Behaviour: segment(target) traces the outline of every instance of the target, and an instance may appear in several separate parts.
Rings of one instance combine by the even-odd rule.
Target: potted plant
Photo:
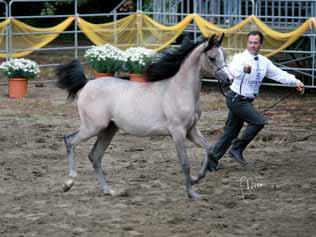
[[[121,50],[114,46],[110,44],[104,44],[106,45],[98,46],[94,46],[86,51],[84,56],[87,60],[96,73],[96,77],[113,76],[115,72],[119,71],[122,67],[124,64],[126,60],[125,53]]]
[[[40,72],[39,65],[35,62],[31,60],[22,58],[18,59],[11,59],[0,64],[0,71],[2,71],[8,78],[8,94],[10,98],[21,98],[26,96],[27,94],[28,82],[29,79],[33,79],[38,76]]]
[[[155,52],[153,50],[141,47],[131,47],[126,50],[127,59],[126,64],[126,69],[128,70],[129,74],[130,80],[135,81],[142,82],[146,82],[146,75],[144,75],[145,70],[149,63],[151,63],[153,56]]]

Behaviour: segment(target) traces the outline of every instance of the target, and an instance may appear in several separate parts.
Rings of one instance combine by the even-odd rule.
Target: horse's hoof
[[[191,185],[195,185],[198,184],[200,178],[195,176],[191,176]]]
[[[111,189],[106,189],[108,190],[103,190],[103,193],[106,195],[112,196],[116,195],[116,192],[115,191]]]
[[[121,189],[117,191],[116,191],[114,195],[112,196],[119,197],[126,197],[130,196],[130,193],[128,189]]]
[[[189,198],[195,201],[200,199],[201,197],[199,194],[193,191],[190,191],[188,194]]]
[[[66,192],[70,190],[74,183],[75,182],[71,179],[70,179],[66,181],[63,186],[63,192]]]

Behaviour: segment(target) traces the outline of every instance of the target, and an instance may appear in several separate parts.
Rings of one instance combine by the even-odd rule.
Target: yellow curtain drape
[[[165,26],[153,20],[144,14],[136,13],[117,21],[104,24],[92,24],[80,18],[78,22],[80,28],[84,33],[94,44],[99,45],[109,43],[123,49],[134,46],[141,46],[155,50],[159,50],[168,46],[179,36],[193,19],[193,15],[191,14],[187,16],[179,23],[173,26]]]
[[[209,22],[200,16],[199,15],[195,15],[194,18],[194,20],[202,33],[204,37],[208,37],[213,34],[217,34],[219,35],[221,33],[229,34],[234,33],[242,29],[247,25],[251,23],[251,18],[248,17],[236,25],[230,28],[221,28],[212,23]]]
[[[78,17],[78,25],[82,32],[96,45],[101,45],[107,43],[115,45],[123,49],[130,47],[141,46],[153,49],[158,51],[166,47],[175,41],[178,36],[194,21],[202,34],[207,37],[213,34],[219,35],[225,33],[223,45],[231,55],[237,51],[245,48],[247,33],[252,30],[259,30],[264,33],[265,39],[262,50],[263,54],[269,57],[276,54],[285,49],[301,37],[308,30],[316,27],[316,18],[309,18],[295,30],[288,32],[281,32],[273,30],[264,23],[256,16],[250,16],[229,28],[222,28],[217,25],[210,22],[196,14],[190,14],[183,18],[177,24],[170,26],[162,25],[148,16],[140,13],[135,13],[114,22],[99,24],[95,24]],[[33,27],[13,18],[0,22],[0,57],[4,58],[8,56],[15,57],[21,57],[27,55],[51,42],[73,22],[74,17],[69,17],[54,27],[42,28]],[[11,23],[12,39],[12,49],[17,49],[20,51],[12,52],[10,56],[5,53],[5,29]]]
[[[117,21],[113,22],[100,24],[96,24],[90,23],[81,18],[78,19],[78,25],[81,30],[90,40],[90,41],[96,45],[101,45],[106,43],[117,44],[119,41],[122,44],[128,44],[130,36],[130,33],[136,30],[135,26],[133,26],[133,22],[134,22],[136,18],[136,13],[131,15]]]
[[[245,48],[246,39],[247,33],[251,30],[260,30],[264,34],[265,38],[264,44],[262,50],[263,54],[269,57],[278,53],[286,48],[293,43],[300,37],[309,29],[311,28],[312,22],[314,18],[311,18],[307,20],[300,26],[297,29],[290,32],[286,32],[284,33],[276,31],[270,28],[258,18],[255,16],[250,16],[234,26],[230,28],[221,28],[212,23],[208,22],[200,16],[196,15],[194,18],[194,20],[204,36],[209,36],[212,34],[218,34],[225,33],[225,39],[223,45],[228,51],[232,51],[235,49],[241,49]]]
[[[10,22],[10,20],[8,17],[7,19],[1,22],[0,23],[0,49],[4,51],[6,49],[5,46],[5,41],[4,39],[6,36],[4,32],[7,26]],[[3,48],[2,46],[3,44]]]
[[[202,33],[204,37],[208,37],[211,35],[215,34],[219,35],[223,33],[225,34],[225,36],[222,45],[226,50],[228,56],[230,59],[231,55],[232,55],[240,50],[245,48],[246,37],[248,30],[249,32],[248,25],[251,25],[251,18],[247,18],[235,25],[229,28],[222,28],[210,22],[209,22],[197,14],[194,19],[199,29]]]
[[[19,49],[19,51],[13,52],[8,56],[15,58],[25,56],[32,53],[34,49],[38,49],[43,47],[52,41],[72,23],[75,17],[68,17],[67,19],[57,25],[53,27],[43,28],[38,28],[30,26],[20,21],[15,19],[11,19],[11,29],[13,34],[12,39],[12,49]],[[7,55],[3,52],[0,57],[6,57]]]
[[[309,29],[311,25],[311,19],[313,18],[308,19],[300,26],[295,30],[288,32],[284,33],[278,32],[270,28],[258,18],[256,16],[252,16],[253,21],[257,26],[264,34],[267,42],[270,42],[270,45],[274,45],[279,44],[279,47],[276,48],[270,47],[273,51],[266,54],[267,58],[278,53],[283,50],[289,46],[302,36]],[[264,47],[267,48],[267,46]]]
[[[168,46],[173,42],[176,40],[176,39],[184,30],[191,22],[194,16],[195,15],[191,14],[185,17],[182,21],[177,24],[173,26],[165,26],[153,20],[147,16],[144,15],[144,17],[143,22],[142,20],[144,31],[143,29],[141,33],[144,40],[144,47],[148,47],[158,51]]]
[[[0,23],[0,30],[2,30],[10,23],[10,19],[8,17],[7,19],[1,22]]]
[[[316,17],[312,18],[311,17],[311,21],[315,29],[316,29]]]

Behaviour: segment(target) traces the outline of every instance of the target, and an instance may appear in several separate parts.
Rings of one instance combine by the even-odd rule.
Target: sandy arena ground
[[[204,197],[199,201],[191,201],[186,197],[184,187],[184,178],[176,156],[174,145],[169,137],[157,137],[139,138],[120,132],[115,137],[103,160],[103,165],[109,181],[113,188],[127,190],[125,195],[117,197],[104,196],[99,187],[87,156],[94,139],[79,145],[76,150],[78,165],[78,178],[73,188],[67,193],[62,193],[62,185],[67,175],[67,164],[63,139],[63,134],[75,131],[80,123],[75,104],[66,103],[66,93],[48,84],[41,88],[31,84],[28,98],[20,100],[8,99],[5,85],[0,87],[0,237],[45,236],[59,237],[77,236],[98,237],[117,236],[121,237],[130,236],[178,237],[207,236],[211,237],[222,236],[264,236],[305,237],[316,236],[316,93],[290,97],[268,113],[269,123],[245,152],[245,157],[251,164],[243,168],[226,155],[222,160],[224,169],[210,174],[194,188]],[[220,129],[224,124],[227,110],[223,98],[216,87],[202,91],[201,96],[203,112],[199,127],[210,142],[214,143],[221,133]],[[266,108],[286,94],[286,90],[269,90],[263,91],[255,103],[259,110]],[[205,152],[188,141],[187,146],[194,175],[196,174]]]

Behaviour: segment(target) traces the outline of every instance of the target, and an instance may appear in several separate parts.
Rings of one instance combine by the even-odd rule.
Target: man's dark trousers
[[[223,156],[232,143],[232,148],[238,150],[242,152],[251,141],[258,133],[264,126],[266,122],[264,117],[259,113],[256,110],[252,105],[253,99],[247,98],[239,95],[232,91],[229,91],[226,98],[226,104],[229,110],[228,116],[226,122],[223,134],[215,145],[212,153],[212,158],[217,161]],[[237,137],[245,121],[247,122],[247,126],[240,138]]]

